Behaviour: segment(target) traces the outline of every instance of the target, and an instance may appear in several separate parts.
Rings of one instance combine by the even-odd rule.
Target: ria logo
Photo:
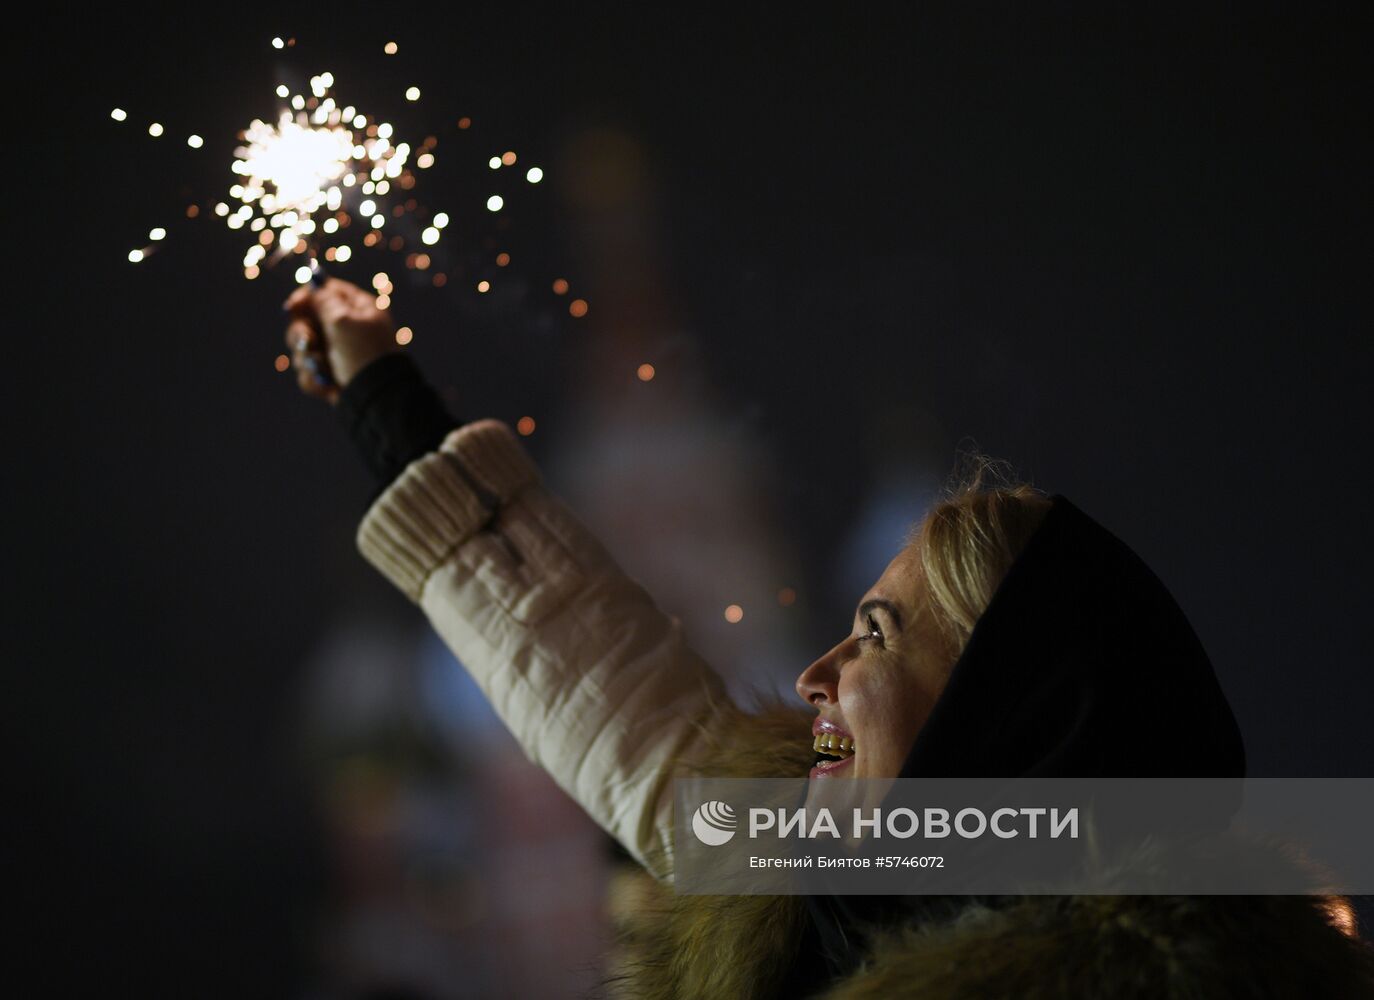
[[[720,846],[732,839],[735,834],[736,820],[734,810],[723,801],[713,800],[705,803],[696,810],[692,820],[692,829],[697,839],[707,846]]]

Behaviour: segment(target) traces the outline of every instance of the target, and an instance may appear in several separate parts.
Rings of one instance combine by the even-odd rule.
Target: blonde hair
[[[974,450],[962,454],[949,483],[925,517],[910,532],[907,543],[917,548],[925,578],[926,599],[954,654],[957,658],[1011,565],[1040,524],[1052,501],[1041,491],[1015,477],[1010,465]]]

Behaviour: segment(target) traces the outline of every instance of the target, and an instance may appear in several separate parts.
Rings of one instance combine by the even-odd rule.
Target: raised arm
[[[709,754],[736,714],[719,679],[687,645],[678,622],[658,609],[643,589],[622,572],[591,533],[542,485],[537,469],[506,425],[485,420],[453,429],[430,451],[422,435],[436,433],[444,417],[408,360],[395,357],[390,322],[364,291],[333,279],[321,290],[300,289],[287,304],[294,317],[287,333],[304,391],[337,402],[380,481],[401,470],[372,503],[356,536],[361,554],[419,606],[477,682],[528,756],[541,766],[658,879],[672,877],[671,778]]]

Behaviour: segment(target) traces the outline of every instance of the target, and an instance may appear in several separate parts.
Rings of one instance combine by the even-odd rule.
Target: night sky
[[[1371,538],[1369,244],[1371,155],[1368,17],[1316,20],[1273,4],[1245,17],[1046,15],[1007,5],[957,5],[900,19],[839,12],[822,19],[585,9],[553,18],[527,10],[432,13],[406,6],[374,19],[317,4],[287,15],[241,6],[143,16],[132,9],[37,30],[47,54],[22,99],[43,120],[38,171],[10,187],[6,212],[22,303],[5,366],[12,447],[7,486],[10,674],[20,682],[22,824],[37,835],[38,923],[90,968],[157,988],[193,967],[235,992],[303,982],[301,922],[326,888],[313,819],[292,761],[302,665],[323,627],[358,608],[403,623],[417,615],[354,552],[352,536],[372,487],[331,414],[273,371],[291,279],[285,268],[246,283],[238,263],[247,242],[212,219],[177,225],[162,251],[136,267],[125,256],[152,224],[223,196],[233,132],[269,108],[283,57],[266,44],[274,33],[299,37],[290,58],[431,127],[467,201],[490,153],[516,148],[550,173],[510,205],[513,293],[481,302],[469,287],[399,289],[394,309],[418,331],[413,352],[459,414],[554,421],[528,444],[551,464],[608,393],[631,410],[634,363],[654,357],[665,393],[681,371],[727,430],[768,459],[750,489],[787,545],[806,601],[793,640],[818,655],[844,634],[856,595],[829,585],[857,507],[916,453],[947,469],[966,437],[1123,536],[1167,582],[1207,647],[1244,730],[1252,775],[1374,775],[1368,621]],[[143,136],[133,117],[195,124],[208,149]],[[593,306],[573,322],[545,286],[563,273]],[[394,98],[397,79],[412,76],[425,94],[415,109]],[[380,44],[395,38],[404,64],[383,63]],[[647,241],[653,261],[617,259]],[[116,104],[132,112],[122,131],[108,117]],[[630,279],[653,273],[652,294]]]

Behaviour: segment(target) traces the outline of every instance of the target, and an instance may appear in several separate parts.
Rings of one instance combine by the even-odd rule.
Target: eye
[[[857,642],[871,641],[875,641],[881,644],[883,639],[883,635],[874,616],[870,614],[866,617],[865,624],[865,631],[855,637]]]

